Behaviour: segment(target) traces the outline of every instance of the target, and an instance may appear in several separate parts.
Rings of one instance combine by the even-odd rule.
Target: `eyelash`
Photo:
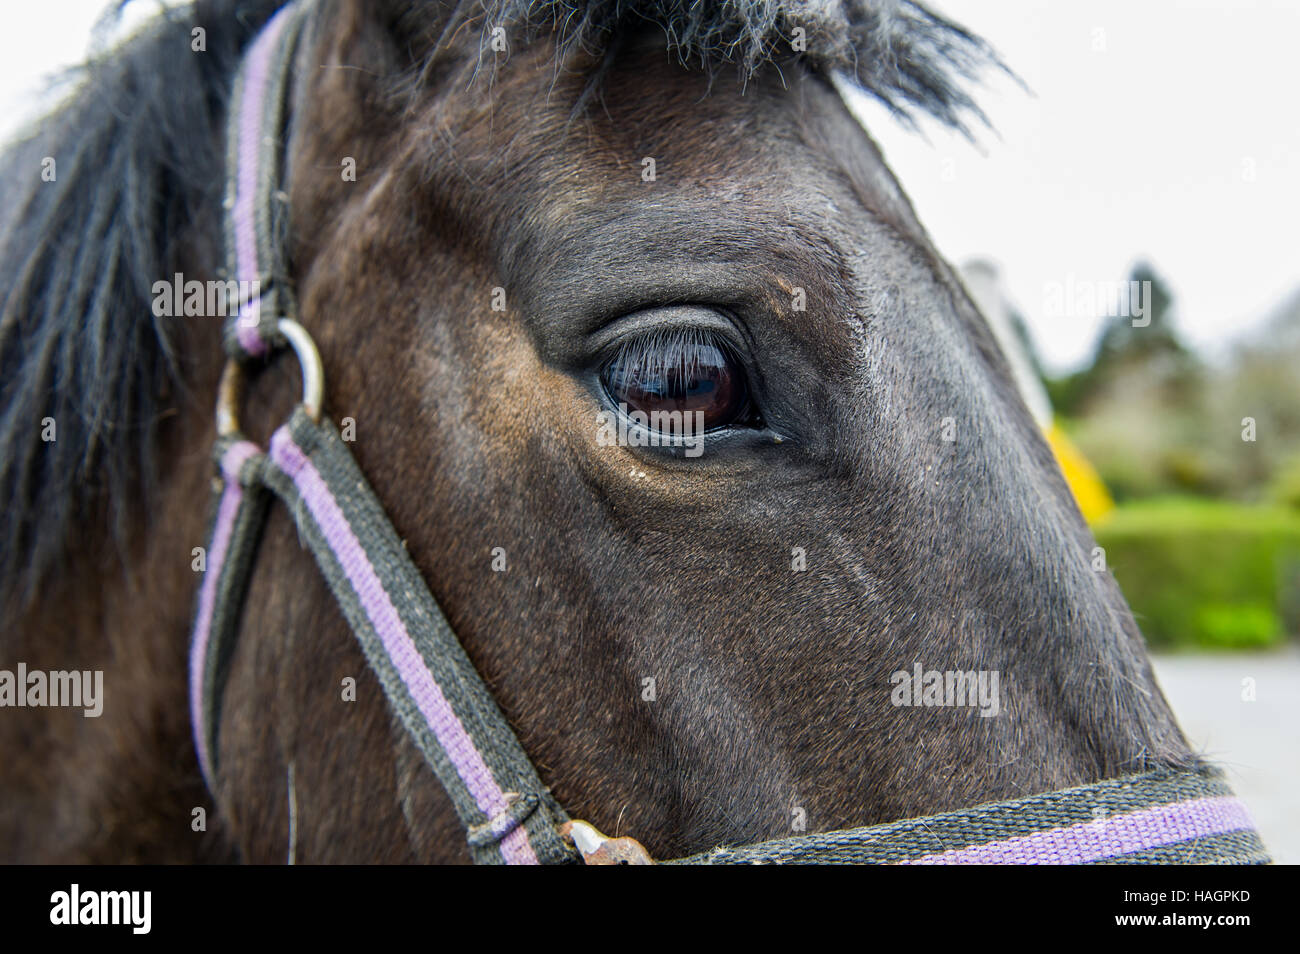
[[[743,369],[743,365],[730,347],[713,331],[697,328],[669,327],[653,329],[620,342],[615,351],[602,363],[602,371],[617,363],[622,365],[625,373],[648,373],[664,374],[670,371],[688,372],[687,356],[694,350],[703,347],[714,347]]]

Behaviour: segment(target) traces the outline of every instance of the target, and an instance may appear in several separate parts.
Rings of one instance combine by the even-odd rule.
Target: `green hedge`
[[[1131,605],[1149,645],[1159,648],[1252,648],[1273,646],[1300,632],[1300,513],[1283,507],[1249,506],[1197,498],[1175,497],[1134,501],[1118,508],[1092,529],[1100,545],[1105,548],[1107,563]]]

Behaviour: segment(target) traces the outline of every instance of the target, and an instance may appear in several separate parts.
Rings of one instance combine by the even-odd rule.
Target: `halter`
[[[607,838],[585,822],[571,820],[549,792],[452,630],[342,438],[323,414],[324,388],[320,357],[310,336],[295,319],[297,310],[284,253],[288,221],[284,137],[291,71],[312,0],[297,0],[278,11],[249,48],[237,78],[228,121],[227,275],[256,289],[227,320],[224,337],[229,359],[219,393],[215,504],[190,651],[190,705],[197,752],[208,788],[216,794],[222,698],[266,512],[274,498],[286,504],[397,717],[448,792],[476,863],[653,863],[643,847],[630,838]],[[915,819],[714,850],[672,862],[690,864],[781,863],[1265,863],[1269,860],[1246,811],[1216,769],[1200,764],[1189,771],[1166,770]],[[245,368],[287,346],[294,351],[303,373],[303,399],[264,450],[240,434],[238,408]]]

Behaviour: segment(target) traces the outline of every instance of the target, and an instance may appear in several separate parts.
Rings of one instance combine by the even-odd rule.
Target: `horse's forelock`
[[[846,74],[908,123],[918,111],[965,132],[968,118],[986,121],[968,89],[986,68],[1006,69],[985,41],[913,0],[732,0],[708,4],[682,0],[475,0],[460,7],[481,26],[479,61],[493,65],[500,59],[493,39],[514,34],[529,39],[548,33],[556,38],[557,60],[564,61],[578,51],[600,58],[627,32],[656,25],[666,33],[669,52],[686,65],[702,65],[707,69],[734,63],[745,80],[767,65],[796,56],[820,72]]]

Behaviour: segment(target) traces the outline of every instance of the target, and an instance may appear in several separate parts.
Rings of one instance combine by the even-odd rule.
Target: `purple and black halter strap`
[[[647,862],[648,857],[632,839],[606,839],[583,822],[571,822],[549,792],[459,642],[338,432],[322,414],[319,360],[309,336],[294,320],[297,311],[284,254],[288,222],[284,175],[287,99],[298,43],[313,4],[300,0],[281,9],[256,38],[241,68],[230,107],[227,277],[255,290],[228,320],[225,337],[230,363],[223,381],[216,458],[218,488],[191,646],[191,712],[200,764],[210,789],[219,796],[221,702],[267,509],[274,498],[286,504],[397,716],[440,780],[462,821],[473,860],[479,863]],[[1269,860],[1246,812],[1216,770],[1202,766],[1186,772],[1162,771],[874,827],[811,834],[746,846],[717,848],[679,863],[1265,863]],[[290,344],[304,369],[304,400],[263,450],[237,431],[237,398],[243,370],[271,358]]]

